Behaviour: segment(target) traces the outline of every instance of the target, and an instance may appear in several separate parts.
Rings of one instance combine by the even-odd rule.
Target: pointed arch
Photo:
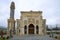
[[[27,26],[25,24],[24,29],[24,34],[27,34]]]

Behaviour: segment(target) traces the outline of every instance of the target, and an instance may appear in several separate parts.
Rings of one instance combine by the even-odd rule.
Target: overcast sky
[[[15,19],[19,19],[21,15],[20,12],[21,11],[31,11],[29,10],[36,11],[43,11],[43,15],[42,13],[43,18],[47,19],[46,20],[46,24],[51,25],[60,24],[60,0],[13,0],[14,1],[15,3]],[[5,0],[0,0],[0,26],[3,26],[7,27],[7,21],[10,16],[10,5],[12,1],[12,0]]]

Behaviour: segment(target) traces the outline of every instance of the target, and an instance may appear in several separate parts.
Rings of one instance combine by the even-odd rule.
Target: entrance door
[[[29,35],[30,34],[34,34],[34,25],[32,24],[30,24],[28,30]]]

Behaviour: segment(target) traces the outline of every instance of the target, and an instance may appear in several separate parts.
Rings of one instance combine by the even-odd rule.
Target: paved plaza
[[[47,35],[45,36],[33,35],[31,35],[19,36],[14,35],[14,37],[9,39],[10,40],[57,40],[54,38],[52,38]]]

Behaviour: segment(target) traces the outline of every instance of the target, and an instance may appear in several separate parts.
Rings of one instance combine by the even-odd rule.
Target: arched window
[[[36,34],[40,33],[39,32],[39,28],[37,24],[36,29]]]
[[[24,34],[27,34],[27,26],[25,24],[24,29]]]
[[[39,20],[36,20],[36,24],[39,24]]]
[[[27,24],[27,20],[24,20],[24,24],[26,25]]]

